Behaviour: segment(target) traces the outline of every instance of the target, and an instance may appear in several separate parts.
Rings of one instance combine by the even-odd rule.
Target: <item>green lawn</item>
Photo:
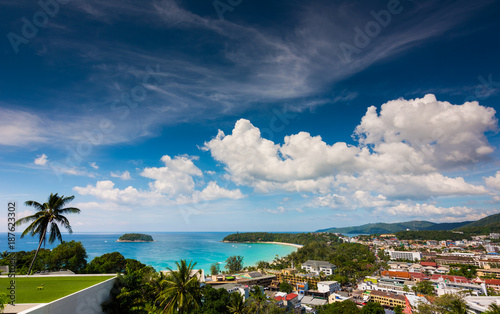
[[[19,277],[15,278],[16,284],[16,303],[48,303],[68,295],[106,280],[111,278],[114,276],[88,276],[50,277]],[[6,290],[10,284],[10,278],[0,278],[0,291],[8,294],[10,290]],[[37,287],[41,286],[41,284],[45,285],[43,290],[37,290]]]

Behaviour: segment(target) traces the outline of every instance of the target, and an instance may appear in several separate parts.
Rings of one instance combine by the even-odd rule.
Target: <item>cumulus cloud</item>
[[[34,160],[34,163],[35,165],[46,166],[48,162],[48,158],[47,155],[43,154],[39,156]]]
[[[322,189],[316,182],[320,178],[335,174],[338,168],[353,168],[354,158],[359,149],[343,143],[336,143],[330,146],[325,143],[319,136],[313,137],[308,133],[302,132],[285,138],[285,143],[281,146],[261,137],[260,130],[252,125],[249,120],[241,119],[236,124],[231,135],[225,135],[221,130],[216,137],[210,141],[205,143],[204,149],[209,150],[214,158],[223,163],[232,180],[239,184],[252,186],[261,191],[266,191],[281,187],[288,189],[305,190],[309,191]]]
[[[93,168],[97,170],[98,168],[99,170],[99,166],[95,163],[97,162],[89,162],[89,165]]]
[[[131,180],[131,177],[129,171],[124,171],[124,172],[120,174],[119,172],[111,172],[111,177],[114,177],[119,178],[123,180]]]
[[[208,201],[222,198],[231,199],[239,199],[244,198],[244,196],[239,189],[233,190],[226,189],[218,185],[215,181],[211,181],[202,191],[196,191],[193,196],[193,200],[201,200]]]
[[[188,196],[194,192],[195,184],[193,176],[202,177],[202,171],[194,165],[193,161],[188,156],[176,156],[173,160],[170,156],[166,155],[161,158],[166,167],[157,167],[145,168],[141,174],[144,177],[156,180],[149,184],[151,189],[170,196],[174,196],[183,194]]]
[[[115,184],[112,181],[107,180],[103,181],[99,181],[94,185],[88,185],[85,187],[74,187],[73,189],[81,195],[90,195],[102,200],[116,202],[123,204],[147,204],[152,205],[157,203],[165,198],[160,193],[153,191],[142,191],[130,186],[122,190],[114,187]]]
[[[487,186],[491,188],[496,190],[500,190],[500,171],[497,171],[495,175],[496,176],[485,177],[484,179]]]
[[[210,151],[213,157],[224,165],[229,177],[237,184],[250,186],[261,193],[276,190],[322,193],[318,205],[325,202],[335,207],[331,193],[334,189],[337,193],[347,190],[371,191],[380,197],[422,199],[438,196],[487,194],[486,188],[467,183],[462,177],[447,177],[440,172],[455,167],[477,162],[488,157],[493,151],[484,133],[496,129],[497,122],[494,109],[481,106],[476,102],[467,102],[462,105],[453,105],[447,102],[437,101],[434,95],[427,95],[423,98],[408,100],[400,99],[384,103],[378,115],[375,107],[370,107],[353,133],[360,144],[355,146],[340,142],[330,145],[324,142],[320,136],[312,136],[306,132],[286,136],[283,144],[277,144],[262,137],[259,129],[243,118],[237,121],[231,134],[225,135],[222,130],[210,141],[205,143],[204,149]]]
[[[411,162],[410,170],[428,171],[434,169],[444,169],[476,162],[493,153],[493,148],[488,142],[484,132],[495,130],[497,126],[494,109],[482,106],[475,102],[466,102],[461,105],[454,105],[448,102],[438,101],[434,95],[429,94],[422,98],[409,100],[401,99],[390,101],[382,105],[379,115],[374,106],[369,107],[360,124],[356,127],[355,132],[360,144],[366,146],[373,145],[373,150],[379,154],[370,156],[376,158],[383,158],[388,155],[386,166],[390,167],[391,158],[394,153],[405,156],[406,160]]]
[[[449,207],[439,207],[432,204],[418,204],[420,203],[413,204],[401,203],[382,210],[384,211],[382,212],[397,216],[427,216],[431,215],[438,216],[448,216],[463,217],[468,215],[475,214],[477,210],[467,207],[463,206]]]
[[[313,204],[317,206],[324,207],[328,207],[334,209],[348,209],[347,206],[348,201],[346,197],[344,196],[339,195],[335,194],[330,194],[323,196],[319,196],[314,200]]]
[[[129,186],[124,189],[115,188],[115,183],[109,180],[99,181],[94,185],[88,185],[85,187],[74,187],[75,191],[82,195],[90,195],[107,202],[98,206],[108,206],[108,211],[116,208],[120,208],[125,204],[139,204],[151,206],[196,203],[221,199],[232,199],[234,200],[246,197],[239,189],[232,190],[219,186],[216,181],[211,181],[198,191],[193,177],[199,177],[202,184],[203,173],[193,162],[194,157],[185,155],[172,158],[165,154],[161,159],[165,165],[164,167],[153,167],[145,168],[140,175],[154,180],[148,184],[149,190],[142,190]],[[130,175],[127,170],[122,173],[111,173],[111,176],[126,180],[130,179]],[[99,207],[92,202],[85,205]]]

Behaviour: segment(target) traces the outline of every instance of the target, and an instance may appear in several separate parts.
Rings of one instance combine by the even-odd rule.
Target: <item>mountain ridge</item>
[[[413,231],[428,230],[453,230],[459,228],[466,227],[472,223],[476,223],[479,221],[468,221],[452,223],[435,223],[427,221],[416,220],[414,221],[392,223],[372,223],[358,226],[335,228],[336,227],[330,228],[320,229],[315,232],[351,233],[370,234],[391,233],[409,230]],[[500,213],[499,216],[499,223],[500,221]]]

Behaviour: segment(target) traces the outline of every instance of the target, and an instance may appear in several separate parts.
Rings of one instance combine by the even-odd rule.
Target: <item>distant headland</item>
[[[134,233],[128,233],[123,235],[115,242],[154,242],[152,236],[144,234]]]

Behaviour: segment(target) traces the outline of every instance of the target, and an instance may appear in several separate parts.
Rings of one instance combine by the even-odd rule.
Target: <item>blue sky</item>
[[[76,232],[166,231],[307,231],[368,223],[425,220],[440,222],[475,220],[498,212],[500,181],[498,119],[500,86],[499,1],[490,1],[232,1],[79,1],[75,0],[1,1],[0,23],[3,33],[0,64],[0,199],[5,207],[10,199],[19,202],[18,217],[34,213],[22,204],[27,200],[45,201],[50,193],[76,196],[73,204],[83,211],[70,219]],[[2,216],[0,230],[6,230],[7,218]]]

